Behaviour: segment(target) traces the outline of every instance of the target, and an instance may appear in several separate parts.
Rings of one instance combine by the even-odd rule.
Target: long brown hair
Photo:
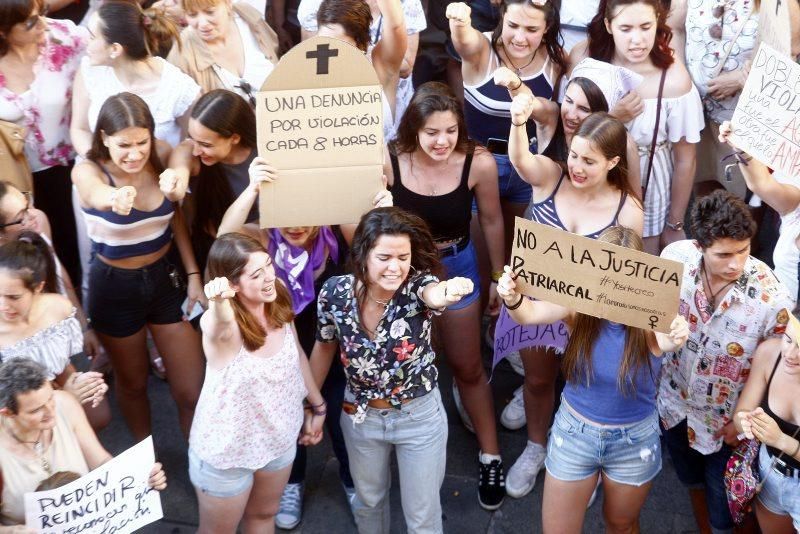
[[[438,251],[426,223],[419,217],[398,207],[385,207],[373,209],[362,216],[354,235],[350,251],[350,270],[353,274],[360,287],[357,297],[359,304],[363,306],[369,285],[367,266],[369,254],[375,246],[377,241],[381,236],[388,235],[394,236],[403,235],[408,236],[411,246],[411,267],[418,272],[431,272],[438,275],[441,268]]]
[[[440,82],[432,81],[421,85],[415,92],[398,126],[396,139],[390,143],[389,148],[394,154],[412,153],[419,147],[418,132],[425,127],[426,122],[433,113],[440,112],[451,112],[456,117],[458,133],[455,150],[461,153],[467,153],[473,143],[468,136],[463,110],[461,105],[450,87]]]
[[[573,322],[568,343],[562,361],[562,369],[565,379],[570,382],[582,382],[589,387],[593,374],[591,356],[603,319],[578,313]],[[617,380],[618,389],[626,395],[635,394],[635,379],[641,369],[648,369],[653,376],[647,334],[643,329],[625,326],[625,343]],[[602,232],[597,241],[614,244],[641,251],[644,249],[641,237],[632,230],[621,226],[613,226]]]
[[[621,6],[637,4],[644,4],[652,7],[656,14],[656,32],[655,41],[649,56],[654,66],[660,69],[667,69],[674,61],[673,53],[669,44],[672,37],[672,31],[666,22],[668,11],[662,4],[660,0],[601,0],[597,13],[588,26],[588,54],[591,58],[611,63],[615,48],[613,36],[607,30],[605,25],[606,19],[610,23],[613,19],[615,10]]]
[[[225,277],[233,284],[237,284],[244,269],[249,260],[251,254],[260,252],[267,253],[264,247],[255,238],[239,233],[229,233],[217,238],[211,247],[209,253],[207,266],[210,278]],[[254,351],[264,345],[267,333],[256,318],[243,305],[237,295],[230,300],[234,311],[235,319],[240,330],[244,346],[249,351]],[[288,290],[281,282],[276,279],[275,285],[277,296],[273,302],[264,303],[264,316],[271,325],[277,328],[291,322],[294,318],[291,297]]]
[[[345,31],[346,35],[353,39],[357,48],[366,53],[371,41],[370,28],[372,21],[372,15],[369,7],[365,1],[361,0],[322,0],[317,13],[317,21],[318,27],[330,24],[339,24]]]
[[[608,171],[607,180],[615,188],[626,193],[640,204],[639,195],[631,186],[628,177],[627,144],[627,131],[621,122],[607,113],[597,112],[589,115],[581,124],[573,135],[573,139],[580,137],[591,142],[595,149],[602,153],[606,159],[612,159],[619,156],[619,161],[615,167]]]

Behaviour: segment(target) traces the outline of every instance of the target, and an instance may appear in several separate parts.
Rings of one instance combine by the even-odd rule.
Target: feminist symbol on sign
[[[651,315],[649,318],[650,327],[651,329],[655,329],[656,325],[658,322],[659,317],[655,315]]]
[[[316,73],[317,75],[329,73],[329,58],[338,56],[338,49],[330,50],[329,45],[327,44],[319,44],[316,49],[316,51],[310,51],[306,52],[306,58],[311,59],[316,59],[317,65]]]

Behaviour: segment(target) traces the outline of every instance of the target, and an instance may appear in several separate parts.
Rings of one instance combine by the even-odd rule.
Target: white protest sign
[[[791,32],[789,7],[788,2],[797,0],[761,0],[759,12],[758,41],[769,45],[780,53],[787,55],[791,55]]]
[[[159,492],[148,487],[148,480],[155,461],[152,437],[148,438],[77,480],[53,490],[24,494],[26,526],[41,534],[72,534],[83,533],[102,534],[107,533],[124,534],[131,533],[163,517]]]
[[[524,219],[516,217],[510,267],[516,275],[516,283],[523,294],[570,308],[582,313],[635,327],[668,333],[672,321],[678,312],[683,264],[631,249],[591,239]]]
[[[795,64],[789,57],[782,54],[763,42],[754,57],[752,66],[732,119],[733,132],[731,139],[735,146],[750,154],[775,171],[781,171],[789,176],[800,176],[800,65]]]
[[[278,179],[260,186],[260,227],[314,226],[358,222],[362,214],[371,209],[373,198],[382,187],[383,142],[383,93],[376,74],[365,54],[350,44],[332,38],[316,37],[300,43],[283,56],[256,97],[256,110],[259,154],[278,170]]]

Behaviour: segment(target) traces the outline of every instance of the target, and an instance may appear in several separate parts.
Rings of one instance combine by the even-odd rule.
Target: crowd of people
[[[361,534],[389,533],[391,473],[395,457],[407,532],[443,532],[441,490],[447,462],[448,421],[441,398],[451,394],[461,420],[478,442],[476,500],[487,511],[530,492],[544,471],[543,532],[579,532],[602,483],[604,528],[610,532],[634,532],[666,449],[690,498],[700,532],[733,532],[740,518],[725,487],[730,461],[744,444],[760,452],[752,464],[762,483],[752,503],[760,530],[771,534],[800,530],[800,385],[800,328],[793,326],[800,276],[800,177],[774,171],[735,145],[731,120],[759,39],[759,1],[742,0],[270,0],[3,0],[0,4],[0,142],[19,148],[0,155],[0,531],[26,533],[23,494],[86,472],[112,459],[96,436],[111,421],[110,392],[136,442],[152,434],[148,381],[151,372],[165,379],[177,408],[203,533],[262,532],[295,528],[302,519],[307,449],[328,433],[356,528]],[[358,224],[260,228],[257,200],[261,189],[288,177],[257,152],[256,95],[288,48],[315,35],[342,40],[366,54],[380,82],[384,141],[384,185]],[[683,263],[679,308],[667,334],[627,326],[520,294],[509,262],[515,217]],[[564,322],[570,337],[563,352],[532,346],[507,356],[523,382],[500,413],[500,424],[514,431],[526,427],[527,445],[507,470],[498,437],[498,416],[484,358],[501,309],[520,325]],[[800,2],[788,0],[793,60],[800,54]],[[450,367],[453,391],[439,391],[438,366]],[[156,463],[148,481],[157,491],[167,486],[163,469]],[[91,361],[83,372],[75,368],[82,353]]]

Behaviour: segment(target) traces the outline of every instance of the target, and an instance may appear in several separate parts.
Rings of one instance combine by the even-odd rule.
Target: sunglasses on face
[[[246,94],[250,103],[254,108],[256,105],[256,100],[253,94],[253,88],[246,80],[242,79],[236,87],[242,90]]]
[[[4,224],[0,224],[0,229],[4,229],[7,227],[23,223],[27,217],[30,209],[31,209],[31,192],[22,192],[26,200],[26,204],[25,208],[18,213],[13,219],[12,221]]]
[[[46,3],[39,11],[38,13],[33,14],[24,21],[24,27],[26,31],[31,31],[38,23],[40,19],[46,17],[49,11],[49,7]]]

